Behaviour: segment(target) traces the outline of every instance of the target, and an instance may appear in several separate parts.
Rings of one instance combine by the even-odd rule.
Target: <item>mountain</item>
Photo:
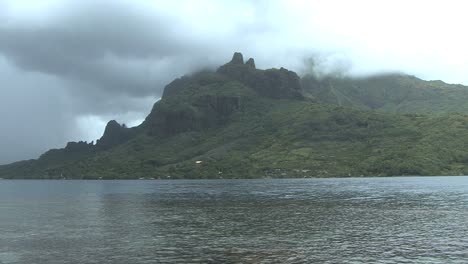
[[[175,80],[166,86],[163,95],[140,126],[128,128],[112,120],[107,124],[104,134],[96,143],[70,142],[62,149],[49,150],[38,159],[18,162],[0,167],[0,178],[63,178],[86,179],[171,178],[232,178],[385,176],[408,175],[455,175],[468,174],[468,115],[456,113],[463,110],[463,106],[454,106],[450,100],[462,101],[467,92],[463,92],[464,87],[447,85],[440,82],[426,82],[410,76],[396,75],[372,77],[365,79],[337,78],[319,79],[309,76],[301,79],[297,74],[284,68],[263,70],[256,69],[254,59],[249,59],[245,64],[242,54],[235,53],[232,60],[215,71],[198,72]],[[444,94],[451,96],[436,99]],[[421,103],[413,107],[414,102]]]
[[[357,78],[347,77],[337,78],[333,77],[317,78],[312,75],[309,75],[302,78],[302,85],[306,93],[324,103],[346,106],[350,106],[366,110],[379,110],[388,112],[399,113],[437,114],[458,113],[468,113],[468,87],[460,85],[447,84],[441,81],[425,81],[413,76],[402,74],[383,74],[367,77]]]

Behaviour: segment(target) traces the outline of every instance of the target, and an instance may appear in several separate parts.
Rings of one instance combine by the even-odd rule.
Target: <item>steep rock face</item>
[[[97,141],[96,146],[99,148],[108,148],[117,145],[126,141],[131,137],[131,130],[124,125],[121,125],[117,122],[114,120],[108,122],[105,129],[103,136]]]
[[[303,98],[301,85],[299,76],[295,72],[287,70],[283,68],[277,69],[259,70],[255,68],[255,63],[253,59],[249,59],[246,64],[241,63],[239,53],[235,53],[232,60],[228,63],[220,67],[217,71],[219,73],[241,82],[255,90],[258,93],[263,96],[278,99],[301,99]]]
[[[183,94],[193,96],[194,94],[200,87],[209,85],[214,86],[221,86],[229,80],[225,76],[218,74],[214,72],[199,72],[194,74],[181,77],[176,79],[170,83],[165,87],[163,92],[162,99],[166,99]]]
[[[243,54],[235,52],[231,61],[221,67],[215,72],[202,72],[176,79],[165,87],[161,101],[157,102],[152,111],[145,121],[145,125],[150,135],[165,137],[188,131],[197,131],[222,125],[226,123],[234,113],[242,108],[242,103],[246,97],[259,95],[272,98],[283,99],[303,99],[300,80],[296,73],[283,68],[279,69],[260,70],[256,69],[255,62],[251,57],[244,65]]]
[[[201,108],[205,108],[209,111],[215,112],[218,118],[222,119],[226,118],[241,107],[241,98],[238,96],[219,96],[207,95],[200,98],[195,103],[195,105]]]
[[[197,112],[195,108],[189,105],[185,105],[177,108],[173,108],[163,102],[160,101],[155,104],[151,113],[147,118],[145,122],[148,128],[148,133],[153,136],[161,136],[161,137],[173,135],[182,132],[192,130],[196,130],[201,127],[198,121],[199,117]]]
[[[243,65],[244,63],[244,61],[242,53],[238,52],[235,52],[232,59],[230,63],[233,64]]]
[[[250,58],[245,64],[250,67],[255,69],[256,68],[254,59],[252,58]]]
[[[232,114],[241,108],[241,97],[237,96],[204,95],[195,99],[189,104],[182,104],[175,107],[164,102],[160,102],[156,103],[151,113],[145,121],[148,127],[150,135],[164,137],[174,135],[178,133],[189,131],[197,131],[221,125],[228,121]]]
[[[264,79],[262,84],[258,85],[258,89],[271,96],[271,97],[279,99],[284,98],[294,98],[299,99],[303,98],[302,93],[302,89],[300,83],[300,79],[296,73],[288,70],[284,68],[280,68],[279,70],[271,69],[264,71]]]
[[[164,87],[162,98],[166,98],[172,96],[179,93],[190,84],[190,77],[188,76],[184,76],[176,79]]]
[[[232,114],[241,108],[241,97],[237,96],[231,96],[209,95],[204,95],[197,99],[192,105],[197,108],[201,114],[203,127],[212,127],[224,124],[229,119]]]
[[[89,143],[88,143],[84,141],[81,141],[77,142],[68,142],[65,148],[65,151],[68,152],[84,152],[92,150],[94,146],[93,142]]]

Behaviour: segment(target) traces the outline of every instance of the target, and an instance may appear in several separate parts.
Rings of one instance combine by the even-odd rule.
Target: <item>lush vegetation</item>
[[[385,74],[368,77],[359,78],[343,77],[339,78],[333,77],[329,77],[317,78],[312,75],[306,76],[302,79],[302,85],[306,93],[324,103],[334,104],[368,110],[380,110],[388,112],[399,113],[441,114],[454,113],[468,113],[468,87],[460,85],[447,84],[441,81],[425,81],[413,76],[401,74]]]
[[[254,63],[244,64],[237,54],[232,62],[225,65],[217,72],[204,72],[181,78],[168,85],[162,99],[155,106],[143,124],[135,128],[126,128],[111,120],[99,144],[69,143],[65,149],[49,151],[36,160],[24,161],[0,167],[0,178],[74,178],[99,179],[156,178],[247,178],[270,177],[341,177],[419,175],[457,175],[468,174],[468,118],[464,98],[468,97],[466,87],[448,85],[441,82],[426,82],[409,76],[391,75],[361,79],[331,78],[319,80],[310,76],[302,79],[302,86],[305,90],[304,96],[298,96],[297,75],[284,69],[263,71],[255,69]],[[271,97],[266,87],[271,87]],[[286,87],[295,87],[291,92]]]

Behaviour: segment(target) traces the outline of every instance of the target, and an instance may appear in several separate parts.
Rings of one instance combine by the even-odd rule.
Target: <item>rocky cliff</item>
[[[203,72],[194,74],[190,76],[185,76],[175,80],[165,87],[161,101],[157,102],[145,122],[149,130],[149,134],[162,137],[193,130],[198,131],[222,125],[226,123],[234,112],[241,110],[244,102],[253,96],[262,96],[279,99],[303,99],[302,91],[299,79],[296,73],[283,68],[279,69],[260,70],[256,69],[254,59],[250,58],[245,64],[241,53],[235,52],[231,61],[221,67],[215,72]]]
[[[245,62],[241,53],[235,53],[231,61],[214,71],[199,72],[179,78],[167,85],[162,96],[144,122],[139,127],[129,128],[114,121],[109,122],[102,137],[95,143],[71,142],[63,149],[50,150],[37,159],[0,166],[0,178],[72,178],[76,179],[181,178],[247,178],[270,177],[330,177],[420,175],[468,175],[468,114],[450,113],[442,116],[414,114],[414,107],[433,110],[436,105],[450,111],[468,109],[465,103],[468,93],[466,87],[447,85],[440,82],[428,82],[404,76],[387,76],[369,79],[350,80],[346,79],[329,80],[304,78],[301,85],[296,73],[283,69],[258,70],[252,58]],[[404,114],[383,112],[394,107],[405,110]]]
[[[256,69],[254,59],[250,58],[244,65],[243,56],[241,53],[235,53],[231,61],[218,69],[217,72],[230,78],[239,81],[255,90],[259,95],[277,99],[283,98],[284,99],[299,99],[303,98],[301,85],[300,83],[300,79],[296,73],[283,68],[263,70]]]
[[[132,133],[131,129],[126,127],[126,125],[122,124],[122,125],[117,122],[118,121],[112,120],[107,123],[103,136],[98,140],[97,139],[96,145],[97,147],[103,149],[110,148],[114,146],[125,142],[131,138],[132,137]]]

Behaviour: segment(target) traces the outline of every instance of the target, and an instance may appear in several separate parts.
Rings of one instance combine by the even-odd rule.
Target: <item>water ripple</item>
[[[468,177],[448,177],[416,178],[269,180],[167,181],[2,181],[0,185],[0,264],[30,263],[272,263],[468,263]]]

